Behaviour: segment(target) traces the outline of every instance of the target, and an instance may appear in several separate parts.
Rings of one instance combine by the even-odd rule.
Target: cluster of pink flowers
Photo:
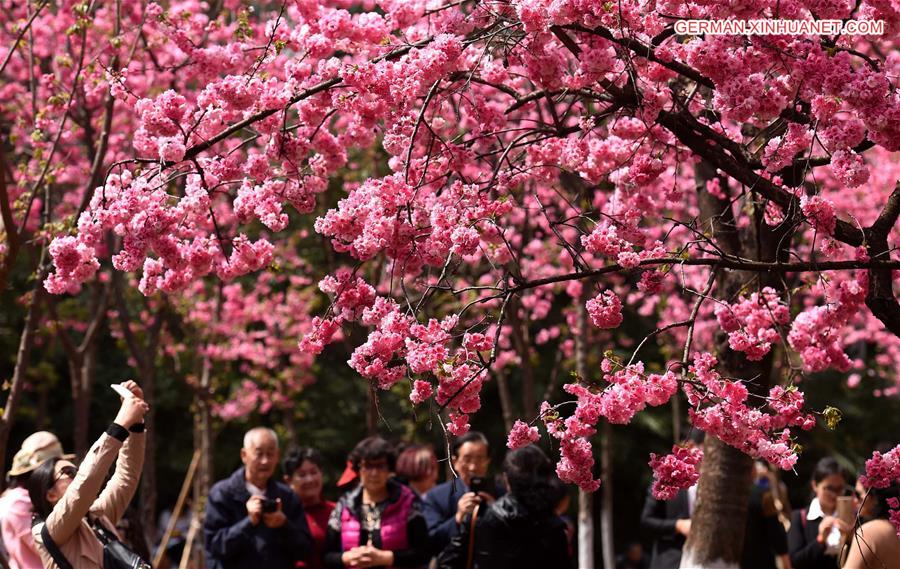
[[[508,435],[507,447],[511,449],[519,448],[536,442],[541,438],[537,427],[529,425],[517,419]]]
[[[528,365],[534,343],[572,358],[577,318],[563,295],[579,300],[587,282],[565,276],[606,266],[601,292],[586,302],[592,342],[627,342],[612,330],[622,325],[624,305],[661,328],[689,318],[693,301],[684,291],[701,290],[708,268],[647,263],[661,257],[708,260],[719,237],[698,226],[698,186],[732,205],[737,232],[756,222],[780,223],[792,214],[768,199],[763,220],[747,215],[761,188],[730,178],[726,162],[745,163],[780,190],[779,172],[807,156],[831,164],[815,171],[816,193],[797,192],[802,213],[835,260],[848,249],[839,244],[838,219],[870,225],[896,182],[896,161],[887,153],[900,149],[900,100],[893,77],[897,59],[829,46],[807,36],[761,40],[727,36],[672,38],[661,35],[674,18],[766,18],[770,3],[564,0],[512,0],[503,6],[424,0],[303,0],[248,10],[231,0],[216,18],[200,0],[173,0],[163,5],[123,0],[122,10],[99,9],[85,35],[92,64],[78,77],[69,55],[54,53],[54,40],[76,21],[71,11],[50,5],[33,20],[34,54],[16,46],[0,88],[0,116],[10,127],[18,163],[9,186],[11,205],[22,199],[43,171],[53,178],[52,218],[62,220],[79,210],[98,145],[80,143],[103,131],[105,117],[114,125],[98,173],[114,172],[94,192],[74,235],[61,232],[48,248],[55,268],[44,285],[52,293],[76,293],[110,259],[115,270],[137,272],[143,294],[184,292],[200,297],[209,277],[229,281],[222,291],[233,329],[213,327],[206,354],[216,360],[238,361],[242,370],[264,369],[288,356],[305,379],[303,364],[354,325],[369,329],[347,362],[365,380],[385,390],[409,382],[414,405],[433,400],[448,413],[448,431],[465,433],[490,367]],[[693,328],[696,349],[712,349],[718,326],[728,334],[729,346],[752,360],[763,359],[789,326],[788,340],[808,371],[851,368],[843,346],[862,339],[880,345],[874,363],[896,371],[900,342],[863,310],[868,276],[834,273],[788,297],[769,288],[716,306],[705,302]],[[800,391],[773,387],[766,408],[750,407],[744,384],[719,377],[708,354],[700,354],[685,386],[695,424],[742,450],[788,469],[796,459],[789,429],[812,427]],[[578,406],[567,419],[545,412],[548,433],[560,442],[559,476],[586,489],[596,489],[590,440],[600,419],[624,425],[648,405],[662,405],[678,391],[677,361],[657,375],[605,360],[603,390],[587,382],[565,387]],[[277,306],[247,293],[245,285],[280,299],[268,279],[298,245],[283,247],[315,211],[315,230],[345,266],[320,279],[318,290],[331,301],[320,317],[291,319]],[[846,0],[792,0],[780,5],[786,16],[883,19],[892,33],[900,29],[900,12],[888,0],[867,0],[858,7]],[[296,386],[287,376],[274,379],[254,374],[257,389],[239,382],[219,411],[225,418],[276,405]],[[712,177],[704,173],[685,133],[664,125],[673,120],[690,129],[709,128],[710,151],[731,154]],[[693,455],[653,457],[663,495],[689,481]],[[672,82],[699,83],[677,70],[685,64],[711,82],[681,104],[672,97]],[[17,46],[8,34],[30,15],[27,4],[13,2],[1,18],[2,45]],[[805,230],[786,244],[793,259],[812,258],[813,231]],[[30,232],[39,227],[44,204],[38,191],[31,210],[13,212]],[[536,441],[538,429],[518,421],[507,442],[512,446]],[[520,287],[506,306],[517,322],[497,322],[499,298],[506,287]],[[311,282],[281,281],[284,288],[318,294]],[[780,137],[767,128],[782,115],[790,122]],[[316,212],[318,196],[327,190],[333,207]],[[684,325],[664,332],[684,345]],[[107,93],[115,98],[110,118],[102,116]],[[633,53],[626,45],[644,44],[656,54]],[[528,337],[526,350],[510,340],[518,331]],[[311,268],[290,263],[292,276],[306,275]],[[787,302],[795,297],[800,314],[793,322]],[[608,28],[613,40],[580,29]],[[284,303],[301,314],[307,303]]]
[[[800,353],[805,369],[812,372],[819,371],[832,367],[840,371],[850,370],[851,362],[843,349],[842,338],[843,328],[864,303],[868,279],[866,273],[861,273],[859,278],[834,283],[829,286],[824,297],[829,301],[821,306],[814,306],[802,312],[795,317],[788,335],[788,340],[791,346]]]
[[[722,379],[715,369],[716,358],[707,352],[696,356],[689,370],[703,386],[684,385],[684,389],[691,407],[689,414],[692,425],[751,456],[761,458],[785,470],[792,468],[797,459],[789,427],[797,427],[807,431],[816,425],[813,415],[802,412],[803,400],[802,394],[795,389],[787,390],[777,386],[770,391],[769,405],[777,413],[772,415],[747,405],[748,390],[741,382]]]
[[[723,302],[716,305],[715,315],[719,324],[729,337],[729,345],[733,350],[745,353],[750,361],[759,361],[771,350],[771,345],[779,340],[781,336],[776,327],[788,325],[790,318],[789,308],[784,304],[776,291],[770,287],[764,287],[760,293],[754,293],[733,304]]]
[[[776,172],[790,165],[798,153],[808,152],[812,141],[812,133],[806,126],[795,123],[790,123],[786,136],[772,138],[766,146],[762,160],[768,172]]]
[[[613,292],[608,290],[599,294],[594,298],[587,301],[585,305],[590,319],[593,324],[599,328],[617,328],[623,321],[622,308],[621,299]]]
[[[865,488],[885,488],[896,485],[900,485],[900,444],[884,454],[875,451],[870,459],[865,462],[865,474],[859,478]],[[896,529],[898,537],[900,537],[900,501],[896,496],[888,499],[889,515],[889,520]]]
[[[53,263],[56,268],[56,273],[49,275],[44,284],[47,291],[53,294],[76,293],[80,290],[81,284],[93,276],[100,266],[93,247],[71,236],[67,236],[53,240],[51,244],[49,250]]]
[[[651,490],[652,494],[656,499],[667,500],[674,498],[679,490],[686,489],[692,486],[698,481],[700,476],[699,467],[703,457],[703,452],[701,448],[693,446],[684,446],[674,445],[671,454],[661,456],[651,453],[649,464],[653,472],[654,479]]]
[[[803,195],[800,200],[801,210],[807,219],[813,227],[827,235],[833,234],[836,222],[834,207],[831,201],[818,195],[812,196]]]

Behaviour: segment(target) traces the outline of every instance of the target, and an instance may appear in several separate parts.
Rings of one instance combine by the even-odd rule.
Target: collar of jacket
[[[348,508],[353,512],[357,519],[361,519],[362,501],[362,485],[360,484],[341,498],[344,507]],[[397,502],[401,496],[403,487],[401,483],[392,478],[387,483],[388,496],[386,502],[386,506]]]
[[[245,467],[240,467],[229,476],[227,487],[232,496],[245,502],[250,499],[250,494],[246,487],[245,471]],[[265,491],[265,495],[270,498],[277,497],[276,487],[276,483],[273,476],[267,480]]]

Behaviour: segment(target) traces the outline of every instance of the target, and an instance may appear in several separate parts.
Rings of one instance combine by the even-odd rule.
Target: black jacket
[[[311,536],[301,503],[291,489],[285,485],[270,479],[265,490],[266,497],[274,499],[280,498],[287,521],[282,527],[275,529],[267,527],[261,522],[256,526],[252,525],[247,514],[246,503],[250,497],[246,485],[243,467],[233,473],[230,477],[215,484],[210,491],[204,521],[204,530],[208,569],[293,569],[297,561],[305,559],[311,547]]]
[[[459,479],[452,479],[431,489],[427,494],[423,502],[423,512],[427,526],[430,543],[434,553],[440,553],[458,533],[455,516],[460,498],[469,491],[467,486]]]
[[[650,566],[654,569],[675,569],[679,567],[685,539],[683,535],[676,533],[675,526],[677,519],[690,519],[687,490],[681,490],[675,497],[667,501],[655,499],[649,491],[641,516],[641,526],[643,530],[652,536],[654,540]]]
[[[480,512],[475,524],[474,569],[536,569],[555,568],[564,569],[573,566],[569,553],[565,522],[552,511],[539,515],[531,514],[514,496],[507,494]],[[442,569],[460,569],[466,566],[471,529],[471,516],[467,516],[459,528],[459,532],[438,558],[438,567]]]
[[[787,538],[785,530],[778,518],[771,490],[754,485],[751,490],[748,507],[747,522],[741,565],[741,569],[776,569],[776,557],[788,553]]]
[[[819,528],[822,518],[811,520],[805,520],[808,509],[793,511],[791,525],[788,535],[788,545],[792,568],[797,569],[835,569],[837,565],[837,557],[833,555],[826,555],[826,545],[818,543],[817,539]]]

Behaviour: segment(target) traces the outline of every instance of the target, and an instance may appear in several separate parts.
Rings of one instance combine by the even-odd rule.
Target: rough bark
[[[685,546],[681,564],[682,568],[737,568],[741,560],[751,477],[752,460],[742,452],[708,436],[704,447],[705,453],[692,520],[691,531]],[[763,221],[761,205],[748,229],[738,230],[730,201],[714,198],[705,191],[705,182],[715,175],[714,169],[703,162],[698,169],[698,188],[702,227],[716,244],[728,253],[759,261],[785,260],[785,251],[789,244],[793,225],[789,219],[777,227],[770,227]],[[745,379],[749,392],[757,394],[766,394],[772,379],[773,353],[758,362],[747,361],[742,354],[731,350],[722,335],[717,352],[723,376]],[[768,285],[780,291],[784,288],[784,281],[769,274],[759,274],[725,269],[718,274],[714,295],[719,299],[730,300],[751,286],[753,291]]]

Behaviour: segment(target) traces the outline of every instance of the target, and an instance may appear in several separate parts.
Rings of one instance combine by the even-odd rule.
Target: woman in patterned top
[[[392,478],[396,460],[396,452],[393,446],[382,438],[377,436],[364,439],[351,452],[349,459],[355,472],[359,475],[360,485],[342,496],[330,517],[325,546],[324,566],[331,568],[351,567],[355,568],[378,567],[415,568],[426,566],[428,560],[427,528],[421,512],[419,499],[412,490]]]

